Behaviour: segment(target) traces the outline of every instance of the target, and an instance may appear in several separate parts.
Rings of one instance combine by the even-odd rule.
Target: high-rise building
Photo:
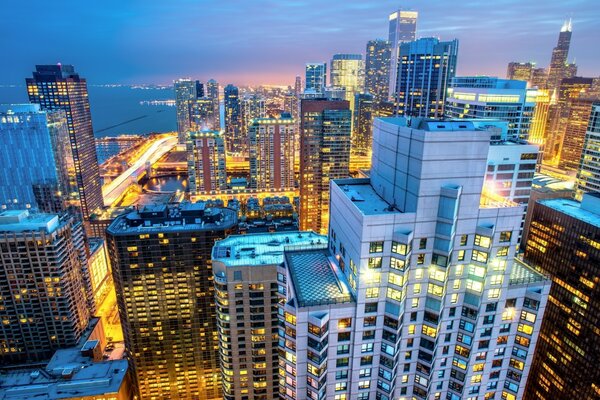
[[[207,97],[213,100],[213,107],[214,109],[213,114],[216,119],[215,127],[213,129],[217,130],[221,130],[220,111],[220,104],[219,85],[217,81],[211,78],[206,84],[206,97]]]
[[[37,65],[33,77],[26,79],[29,101],[40,105],[43,110],[65,110],[73,161],[73,180],[77,186],[81,210],[84,220],[88,221],[89,217],[104,206],[100,182],[99,170],[94,137],[88,95],[86,79],[80,77],[75,71],[72,65]]]
[[[578,98],[571,101],[569,107],[569,113],[567,119],[564,136],[562,143],[560,154],[560,158],[558,166],[561,170],[568,171],[577,171],[579,168],[587,130],[594,103],[599,99],[587,98]]]
[[[532,143],[540,145],[540,151],[543,152],[544,146],[546,139],[546,131],[551,98],[548,90],[538,89],[535,89],[528,91],[528,95],[535,100],[535,106],[530,126],[528,140]]]
[[[365,65],[361,54],[335,54],[332,58],[330,68],[330,83],[333,88],[341,88],[345,89],[345,95],[344,99],[350,102],[350,109],[354,110],[354,98],[355,94],[364,92],[365,76]]]
[[[223,388],[223,397],[228,400],[253,400],[277,398],[279,378],[278,335],[278,279],[277,268],[283,261],[283,251],[292,247],[321,248],[327,245],[327,237],[310,232],[283,232],[268,234],[251,234],[235,236],[216,242],[212,255],[212,261],[215,287]]]
[[[394,12],[389,15],[389,30],[388,41],[390,44],[391,49],[390,56],[389,79],[389,86],[388,93],[391,99],[395,98],[393,96],[396,86],[396,81],[398,74],[398,58],[399,48],[402,43],[416,40],[416,31],[418,15],[418,11],[410,11],[401,9]]]
[[[300,228],[304,230],[311,230],[318,233],[326,233],[329,219],[329,180],[347,177],[349,173],[349,162],[351,142],[351,123],[352,115],[346,100],[307,99],[301,100],[300,145]]]
[[[553,282],[533,362],[527,383],[525,400],[562,400],[598,398],[600,389],[600,375],[590,360],[600,359],[600,336],[598,332],[597,316],[600,312],[600,298],[597,291],[597,279],[600,262],[600,197],[596,194],[585,194],[581,203],[570,199],[554,199],[538,201],[533,210],[529,234],[525,250],[524,259],[541,272],[550,276]]]
[[[353,133],[351,146],[352,154],[363,156],[370,156],[372,143],[372,125],[374,117],[376,114],[376,104],[374,104],[374,96],[369,93],[363,94],[355,94],[355,108],[353,111]]]
[[[584,193],[600,193],[600,102],[593,105],[584,140],[577,177],[576,198],[580,200]]]
[[[0,160],[0,206],[4,209],[20,209],[31,208],[50,213],[57,213],[63,211],[70,187],[68,171],[73,165],[66,116],[64,110],[40,111],[40,106],[36,104],[25,105],[0,105]]]
[[[444,113],[446,117],[474,119],[489,118],[503,120],[508,122],[508,132],[509,138],[527,140],[535,107],[535,97],[528,95],[538,91],[527,89],[527,81],[500,79],[496,77],[480,76],[453,77],[445,102]]]
[[[208,97],[202,97],[195,100],[192,105],[191,118],[191,125],[190,129],[203,130],[219,130],[220,122],[220,118],[219,113],[215,114],[215,99]]]
[[[423,38],[415,41],[402,43],[399,47],[397,62],[397,74],[394,87],[390,94],[395,103],[397,114],[414,117],[420,117],[441,118],[444,113],[444,105],[448,86],[455,74],[456,68],[458,45],[458,40],[442,42],[435,38]]]
[[[256,93],[247,93],[242,98],[240,105],[242,135],[244,140],[244,147],[247,152],[248,146],[248,129],[254,119],[266,117],[265,106],[265,98],[263,95]]]
[[[229,83],[224,89],[225,135],[226,147],[228,152],[238,152],[242,150],[243,139],[241,135],[241,117],[240,106],[239,89],[235,86]]]
[[[565,21],[559,34],[557,46],[553,49],[550,64],[548,70],[547,87],[550,91],[557,90],[561,83],[562,79],[566,78],[569,73],[569,66],[567,61],[572,33],[572,24],[570,19]]]
[[[192,195],[205,194],[226,189],[227,183],[225,145],[225,139],[222,131],[206,130],[188,131],[188,138],[186,146],[190,192]]]
[[[295,81],[294,88],[294,92],[298,97],[302,92],[302,79],[300,76],[296,76]]]
[[[365,83],[364,88],[365,92],[370,93],[376,102],[388,101],[389,95],[389,72],[391,56],[391,45],[389,41],[378,39],[367,42],[366,50],[365,69]]]
[[[80,223],[75,223],[71,217],[61,219],[55,214],[31,214],[25,210],[8,210],[0,213],[0,315],[0,365],[5,365],[48,360],[57,349],[76,345],[87,325],[90,315],[80,257],[80,253],[75,236],[82,236],[82,227]]]
[[[262,118],[254,119],[249,127],[249,153],[250,187],[259,189],[280,190],[294,188],[295,184],[294,173],[296,132],[297,122],[288,114],[282,114],[277,118]]]
[[[534,68],[532,71],[531,83],[530,86],[534,88],[543,89],[547,88],[547,84],[548,74],[546,68]]]
[[[181,144],[185,144],[186,140],[186,135],[189,130],[193,128],[193,109],[196,99],[200,98],[204,96],[203,84],[196,80],[186,79],[180,79],[174,82],[175,97],[176,103],[177,123],[179,142]]]
[[[125,342],[140,398],[199,399],[222,399],[219,363],[218,338],[211,256],[211,250],[215,242],[231,234],[237,223],[236,211],[229,209],[206,208],[204,203],[149,206],[118,217],[107,229],[107,240]]]
[[[533,70],[536,64],[533,62],[509,62],[507,69],[507,74],[506,76],[508,80],[518,80],[525,81],[531,84]]]
[[[305,91],[313,92],[319,95],[323,95],[326,85],[327,67],[327,63],[307,63],[305,71]]]
[[[371,179],[344,179],[331,181],[331,214],[328,248],[303,250],[290,248],[284,252],[284,262],[278,269],[280,290],[280,396],[284,399],[302,398],[411,399],[522,398],[551,282],[514,258],[522,212],[522,206],[495,202],[482,191],[491,136],[491,132],[476,129],[471,122],[415,119],[387,118],[375,120]]]

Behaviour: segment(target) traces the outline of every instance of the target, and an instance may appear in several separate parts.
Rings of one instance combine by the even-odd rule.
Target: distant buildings
[[[285,249],[292,247],[321,248],[327,245],[327,237],[310,232],[299,232],[295,231],[269,234],[251,234],[229,237],[216,243],[212,253],[212,260],[216,298],[216,311],[219,328],[219,350],[221,357],[221,373],[223,384],[223,395],[225,399],[234,400],[249,399],[253,400],[277,398],[279,392],[280,368],[278,341],[283,339],[285,335],[277,336],[280,329],[278,314],[279,292],[278,266],[283,262]]]
[[[207,97],[203,97],[195,100],[192,106],[192,119],[191,130],[197,129],[200,130],[219,130],[220,123],[219,120],[219,113],[215,114],[215,99]]]
[[[0,206],[4,209],[23,209],[28,208],[37,209],[43,212],[56,213],[65,210],[65,201],[71,188],[69,184],[69,170],[73,171],[73,159],[71,151],[66,115],[63,110],[40,111],[40,106],[36,104],[26,105],[0,105],[0,170]]]
[[[300,229],[305,230],[311,230],[318,233],[327,233],[329,217],[329,180],[347,177],[349,173],[349,163],[351,140],[351,123],[352,115],[347,101],[341,100],[311,99],[303,99],[301,103],[300,144]]]
[[[218,344],[219,328],[217,324],[211,263],[211,250],[215,241],[227,237],[237,226],[236,212],[230,209],[206,208],[204,203],[146,207],[117,218],[107,229],[107,241],[126,346],[140,398],[199,399],[222,399]]]
[[[548,69],[547,88],[551,91],[559,89],[562,79],[574,76],[573,68],[577,68],[573,64],[569,65],[567,61],[572,33],[572,24],[570,19],[565,21],[559,34],[557,45],[553,50],[550,64]]]
[[[240,104],[241,125],[244,153],[247,154],[249,144],[248,141],[248,135],[249,127],[254,119],[259,118],[265,118],[266,116],[265,106],[266,100],[262,94],[256,93],[246,93],[242,98]]]
[[[220,100],[219,87],[219,83],[213,79],[210,79],[206,84],[206,97],[212,99],[213,103],[213,114],[215,119],[215,123],[212,129],[217,130],[221,130],[220,121]]]
[[[402,43],[399,47],[398,58],[395,60],[397,64],[397,78],[392,81],[396,84],[389,92],[394,101],[397,114],[405,116],[416,117],[441,118],[444,114],[444,106],[447,88],[455,74],[458,48],[458,40],[442,42],[435,38],[423,38],[415,41]]]
[[[244,141],[242,135],[240,101],[239,90],[236,86],[229,84],[224,89],[225,130],[225,135],[227,150],[229,152],[238,152],[242,150]]]
[[[562,143],[558,168],[565,171],[577,171],[580,167],[580,163],[585,140],[593,105],[600,99],[586,98],[578,98],[571,101],[569,107],[568,116],[566,120],[566,125],[564,129],[564,136]]]
[[[84,220],[88,221],[91,215],[101,209],[104,205],[100,183],[99,170],[90,110],[86,80],[76,73],[72,65],[37,65],[33,77],[26,79],[27,89],[30,103],[40,104],[42,110],[64,110],[66,115],[73,162],[73,168],[70,172],[73,176],[73,180],[77,185],[81,210]]]
[[[352,147],[351,149],[353,154],[357,154],[363,156],[369,156],[372,146],[372,126],[374,117],[377,115],[377,103],[374,102],[374,95],[368,93],[364,94],[355,94],[355,108],[353,111],[353,124]]]
[[[482,191],[491,134],[468,123],[413,119],[410,128],[404,118],[375,119],[373,147],[373,162],[370,179],[340,179],[331,182],[329,240],[328,249],[285,249],[283,264],[278,268],[280,337],[280,397],[284,399],[303,398],[342,398],[371,399],[434,398],[458,400],[473,397],[522,399],[550,287],[549,280],[513,258],[523,209],[519,206],[496,203]]]
[[[313,92],[317,94],[324,94],[325,89],[326,85],[327,69],[327,63],[307,63],[305,69],[305,91],[309,92]]]
[[[227,188],[227,182],[225,144],[225,139],[222,131],[206,130],[200,130],[198,131],[189,131],[186,146],[188,166],[188,172],[190,192],[192,195],[203,194],[223,190]]]
[[[288,114],[281,114],[280,118],[258,118],[253,120],[248,128],[249,150],[250,188],[273,190],[281,190],[293,188],[295,184],[294,173],[295,151],[297,135],[296,128],[296,121]]]
[[[584,193],[600,193],[600,102],[594,103],[586,131],[580,161],[577,177],[577,191],[576,195],[577,199],[581,199]]]
[[[365,78],[365,65],[361,54],[335,54],[332,58],[330,68],[330,83],[333,88],[342,88],[346,91],[344,99],[350,102],[350,109],[354,110],[354,98],[355,94],[364,92]]]
[[[528,95],[537,91],[527,89],[527,82],[523,81],[500,79],[496,77],[478,76],[453,77],[445,102],[444,113],[447,118],[472,118],[476,119],[485,118],[499,119],[508,122],[508,134],[511,139],[523,139],[527,141],[535,107],[535,98]]]
[[[196,80],[184,79],[180,79],[174,82],[176,106],[178,135],[180,144],[185,144],[186,140],[186,132],[192,129],[193,117],[193,110],[196,99],[200,98],[204,96],[204,89],[203,84]]]
[[[532,78],[533,70],[536,64],[532,62],[509,62],[507,69],[507,74],[506,76],[508,80],[518,80],[525,81],[531,84]]]
[[[55,350],[75,345],[87,326],[90,315],[87,302],[86,281],[81,263],[79,246],[83,234],[81,224],[74,222],[72,218],[60,219],[56,214],[30,214],[22,209],[0,212],[0,308],[0,366],[49,360]]]
[[[389,72],[391,56],[391,45],[389,41],[378,39],[367,42],[366,50],[365,69],[365,80],[364,91],[371,94],[376,102],[388,101],[389,95]]]
[[[391,100],[393,98],[393,94],[397,86],[396,80],[398,75],[398,59],[399,47],[402,43],[416,40],[416,30],[417,26],[418,12],[405,10],[400,9],[400,10],[394,12],[389,15],[389,28],[388,41],[390,44],[391,50],[390,54],[389,81],[389,88],[388,92]]]
[[[600,312],[600,299],[598,295],[598,267],[600,263],[600,199],[597,194],[584,194],[581,203],[568,199],[541,200],[534,206],[529,234],[525,249],[524,259],[541,272],[549,275],[553,282],[545,315],[527,385],[526,395],[522,398],[528,400],[564,400],[597,398],[600,388],[600,377],[590,360],[597,360],[600,356],[600,336],[598,332],[597,316]]]

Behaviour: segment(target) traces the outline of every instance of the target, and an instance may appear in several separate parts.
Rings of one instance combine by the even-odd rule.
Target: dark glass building
[[[225,121],[226,147],[228,152],[232,152],[241,151],[243,148],[244,139],[241,135],[242,130],[241,123],[241,114],[240,105],[239,90],[236,86],[229,84],[224,89],[224,101]]]
[[[586,194],[581,203],[568,199],[555,199],[538,201],[534,208],[525,253],[525,260],[541,272],[550,275],[553,281],[532,366],[529,375],[525,400],[553,400],[600,399],[600,371],[597,367],[600,362],[600,331],[598,319],[600,314],[600,195]]]
[[[391,51],[391,45],[389,41],[378,39],[367,42],[366,50],[365,69],[365,91],[373,95],[375,101],[379,102],[388,100],[389,94],[389,74]]]
[[[30,103],[40,104],[42,110],[65,110],[73,158],[73,166],[69,172],[74,178],[77,185],[81,210],[84,220],[88,221],[90,216],[103,207],[103,199],[100,181],[99,170],[93,130],[88,95],[86,79],[80,77],[72,65],[37,65],[33,77],[25,79]]]
[[[204,203],[149,206],[117,218],[107,229],[107,240],[126,347],[137,380],[136,384],[141,398],[196,399],[221,399],[221,378],[219,366],[218,337],[211,256],[211,251],[215,241],[225,238],[237,227],[237,214],[232,209],[206,208]]]

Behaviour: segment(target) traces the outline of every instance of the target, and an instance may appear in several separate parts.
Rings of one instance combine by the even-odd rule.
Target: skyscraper
[[[417,117],[442,118],[447,88],[455,74],[457,60],[458,40],[442,42],[435,38],[423,38],[412,42],[407,42],[400,45],[397,61],[397,76],[394,89],[390,93],[394,100],[398,115]]]
[[[237,87],[229,83],[224,89],[225,128],[225,134],[226,148],[228,152],[238,152],[242,150],[243,139],[241,135],[241,119],[240,106],[239,91]]]
[[[75,345],[83,333],[88,323],[90,312],[87,307],[87,295],[75,236],[82,235],[81,223],[75,223],[72,217],[61,219],[55,214],[31,214],[23,210],[9,210],[0,213],[0,313],[0,365],[42,361],[50,359],[55,350]]]
[[[188,79],[180,79],[174,82],[176,106],[178,135],[180,144],[185,144],[187,131],[192,129],[193,119],[193,109],[196,99],[204,96],[203,86],[199,81],[195,81]]]
[[[350,101],[350,109],[354,110],[354,98],[355,94],[364,92],[365,76],[365,66],[361,54],[335,54],[331,61],[330,70],[331,86],[334,88],[341,88],[345,89],[345,100]]]
[[[265,98],[262,94],[256,93],[247,93],[242,98],[240,103],[241,125],[244,148],[247,153],[248,146],[248,133],[249,127],[254,119],[266,117],[265,104]]]
[[[353,155],[370,156],[372,145],[372,128],[373,120],[376,114],[376,104],[374,104],[374,96],[368,92],[364,94],[355,94],[355,108],[353,112],[353,132],[351,148]]]
[[[0,160],[0,206],[5,209],[20,209],[29,208],[38,209],[43,212],[57,213],[65,209],[64,203],[70,188],[69,183],[68,168],[73,166],[66,116],[64,110],[41,111],[38,104],[28,104],[26,105],[0,105]]]
[[[205,208],[203,203],[149,206],[118,217],[107,229],[107,240],[117,295],[117,300],[127,349],[140,398],[197,399],[221,399],[221,376],[219,368],[218,333],[212,276],[211,250],[216,240],[223,239],[235,229],[237,222],[236,211],[228,209]]]
[[[211,78],[206,84],[206,97],[207,97],[213,100],[213,106],[214,110],[213,113],[216,119],[215,122],[215,126],[213,129],[217,130],[221,130],[220,113],[220,104],[219,85],[217,81]]]
[[[234,235],[215,243],[212,255],[221,360],[221,370],[224,398],[231,400],[277,399],[279,378],[278,341],[278,277],[277,268],[283,261],[283,251],[289,247],[320,248],[327,245],[327,237],[310,232],[282,232],[284,233]]]
[[[250,188],[281,190],[293,188],[295,184],[294,174],[296,130],[296,121],[288,114],[282,114],[277,118],[262,118],[254,119],[249,127],[248,133],[249,145],[249,152]]]
[[[511,62],[508,64],[506,78],[509,80],[518,80],[525,81],[531,84],[533,70],[536,64],[532,62]]]
[[[225,143],[225,139],[222,131],[207,130],[188,131],[187,148],[188,174],[189,178],[190,192],[192,195],[205,194],[226,189],[227,185]]]
[[[389,97],[389,80],[390,74],[389,72],[391,56],[391,45],[389,41],[378,39],[367,42],[366,50],[365,71],[365,92],[372,94],[376,102],[387,101]]]
[[[389,74],[389,91],[390,99],[394,99],[392,95],[395,92],[397,75],[399,46],[405,42],[410,42],[416,40],[416,31],[418,15],[418,11],[410,11],[401,9],[394,12],[389,15],[389,33],[388,38],[391,48]]]
[[[305,70],[305,91],[313,92],[317,94],[324,94],[324,92],[326,85],[327,67],[327,63],[307,63]]]
[[[37,65],[32,79],[27,77],[26,81],[29,99],[31,103],[39,104],[43,110],[65,110],[74,167],[72,172],[78,189],[80,206],[84,220],[88,221],[90,216],[103,207],[103,203],[98,164],[88,96],[86,80],[76,73],[72,65]]]
[[[546,68],[535,68],[532,70],[531,87],[536,87],[539,89],[543,89],[547,88],[547,82],[548,76]]]
[[[352,116],[348,102],[343,100],[301,99],[300,174],[300,229],[305,230],[311,230],[318,233],[326,233],[329,219],[329,180],[347,177],[349,173],[349,162],[351,141],[351,122]]]
[[[600,376],[593,360],[600,359],[600,339],[597,320],[600,310],[597,279],[600,262],[600,198],[597,193],[584,195],[581,203],[568,199],[554,199],[538,201],[534,208],[524,257],[527,262],[552,278],[553,283],[536,350],[527,385],[525,400],[562,400],[599,398]]]
[[[600,193],[600,102],[593,105],[584,140],[577,177],[576,199],[581,200],[583,193]]]
[[[373,159],[370,179],[340,179],[331,182],[331,210],[328,248],[302,250],[291,248],[284,251],[284,262],[278,269],[280,304],[280,395],[282,399],[305,398],[412,399],[522,398],[546,304],[551,281],[514,258],[523,207],[490,201],[482,190],[491,133],[468,122],[413,119],[410,127],[404,118],[377,118],[374,125]]]
[[[503,120],[508,122],[508,134],[510,138],[528,140],[529,132],[535,106],[535,98],[528,95],[535,90],[528,90],[526,81],[500,79],[496,77],[480,76],[467,76],[463,77],[455,77],[450,84],[445,102],[444,113],[447,118],[471,118],[475,119],[488,118]]]
[[[215,99],[208,97],[202,97],[197,99],[192,103],[191,120],[191,124],[190,129],[201,130],[219,130],[220,123],[219,122],[220,117],[218,113],[215,115]]]
[[[551,91],[559,89],[562,79],[566,78],[568,73],[568,65],[567,61],[572,33],[572,26],[570,18],[569,20],[565,21],[559,34],[557,46],[553,49],[550,64],[548,70],[547,88]]]
[[[568,171],[577,171],[579,168],[587,130],[593,106],[599,99],[587,98],[574,99],[570,102],[569,111],[566,124],[565,131],[560,153],[560,158],[558,166],[561,170]]]

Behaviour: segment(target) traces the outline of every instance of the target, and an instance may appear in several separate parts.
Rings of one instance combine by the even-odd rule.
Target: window
[[[407,255],[410,250],[410,246],[408,245],[393,241],[391,251],[394,253],[402,255]]]
[[[349,354],[349,345],[338,345],[337,348],[337,354]]]
[[[349,341],[351,333],[349,332],[340,332],[342,333],[338,333],[338,342]]]
[[[534,323],[536,319],[536,314],[524,311],[522,311],[521,314],[520,319],[532,323]]]
[[[368,298],[377,298],[379,295],[379,287],[374,287],[372,288],[367,288],[365,297]]]
[[[340,391],[344,391],[347,390],[347,382],[336,382],[335,386],[335,390],[336,392]]]
[[[488,257],[488,253],[483,251],[473,250],[471,260],[483,263],[487,263]]]
[[[350,318],[343,318],[338,320],[338,329],[342,329],[349,328],[352,326],[352,319]]]
[[[376,253],[383,252],[383,246],[384,242],[382,241],[377,241],[375,242],[370,242],[369,247],[369,253]]]
[[[373,343],[365,343],[361,345],[361,353],[368,353],[373,352]]]
[[[468,235],[461,235],[460,240],[460,246],[466,246],[468,242]]]
[[[397,301],[401,301],[402,294],[401,290],[397,290],[390,287],[388,287],[386,297],[387,295],[387,298]]]
[[[360,369],[359,374],[359,376],[360,378],[371,377],[371,375],[372,373],[370,368],[366,368],[368,369]]]
[[[465,250],[459,250],[457,253],[457,261],[464,261],[465,257]]]
[[[419,249],[426,249],[427,245],[427,239],[425,238],[421,238],[419,241]]]
[[[526,297],[524,300],[523,305],[523,307],[528,308],[533,310],[537,310],[539,306],[539,301],[529,298]]]
[[[475,235],[474,245],[481,247],[488,248],[490,247],[491,243],[491,238],[486,236],[478,235],[479,234]]]
[[[533,328],[532,326],[521,323],[518,326],[517,331],[520,332],[530,335],[533,333]]]
[[[417,257],[417,264],[420,265],[425,263],[425,254],[418,254]]]
[[[369,389],[370,387],[370,381],[368,380],[364,380],[366,381],[359,381],[358,388],[361,389]]]
[[[395,285],[400,286],[402,286],[403,282],[403,276],[401,275],[390,272],[388,278],[388,282]]]
[[[499,248],[497,252],[497,256],[500,257],[508,256],[509,250],[509,246],[506,246]]]
[[[382,264],[382,257],[370,257],[368,260],[368,267],[371,268],[381,268]]]
[[[373,362],[373,356],[362,356],[360,360],[360,365],[371,365]]]
[[[376,324],[376,316],[372,316],[374,317],[365,317],[364,320],[363,326],[368,327],[377,325]]]
[[[364,307],[364,312],[367,313],[372,313],[377,312],[378,304],[377,302],[373,302],[371,303],[366,303]]]
[[[512,232],[510,231],[505,231],[501,232],[499,241],[502,242],[510,242],[512,234]]]
[[[390,259],[390,268],[398,270],[403,271],[405,267],[405,261],[394,257],[392,256]]]
[[[342,370],[340,371],[336,371],[336,380],[345,379],[347,379],[348,375],[348,370]],[[309,363],[308,366],[311,366]]]
[[[338,358],[336,361],[336,367],[341,367],[348,366],[349,364],[349,358],[347,357],[343,357],[345,358]]]
[[[375,331],[373,330],[366,330],[368,331],[363,331],[363,337],[362,335],[363,340],[370,340],[375,338]]]

